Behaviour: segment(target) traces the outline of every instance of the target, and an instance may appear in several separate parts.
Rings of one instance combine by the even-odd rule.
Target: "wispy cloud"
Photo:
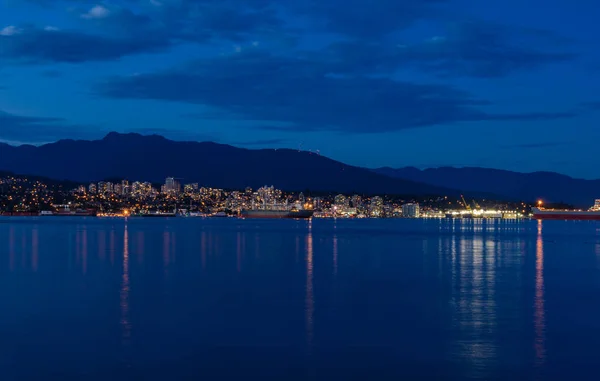
[[[81,17],[85,19],[101,19],[109,17],[110,13],[111,13],[109,9],[102,5],[96,5],[93,7],[88,11],[82,14]]]
[[[547,113],[542,112],[497,114],[488,113],[481,108],[490,102],[480,100],[468,93],[446,85],[427,85],[398,81],[388,78],[376,78],[361,76],[330,76],[330,65],[326,62],[275,55],[258,49],[228,56],[194,62],[177,69],[132,77],[119,77],[110,79],[99,85],[98,91],[106,97],[152,99],[199,104],[225,110],[248,119],[273,122],[272,129],[310,131],[322,130],[351,132],[374,133],[469,121],[496,120],[540,120],[574,117],[572,113],[555,112]]]
[[[1,29],[0,30],[0,36],[12,36],[21,33],[21,29],[11,25],[12,26],[7,26]]]
[[[53,30],[44,30],[29,28],[18,34],[4,36],[0,36],[0,58],[28,64],[56,62],[78,63],[89,61],[103,61],[117,59],[127,55],[149,52],[163,51],[170,46],[170,42],[162,39],[154,39],[150,36],[146,39],[138,39],[116,38],[73,31]]]
[[[435,36],[419,42],[405,42],[395,43],[376,41],[367,42],[358,40],[335,41],[325,51],[317,53],[330,61],[332,71],[344,74],[379,74],[390,75],[402,68],[413,68],[442,77],[478,77],[482,78],[503,77],[517,71],[534,69],[545,65],[570,61],[577,57],[573,53],[557,50],[553,37],[524,29],[508,28],[502,26],[476,23],[461,23],[448,30],[448,34],[444,36]]]

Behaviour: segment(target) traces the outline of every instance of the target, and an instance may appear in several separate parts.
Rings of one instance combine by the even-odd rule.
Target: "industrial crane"
[[[461,198],[463,203],[465,207],[468,211],[472,211],[471,207],[469,205],[466,201],[463,195],[461,195]]]

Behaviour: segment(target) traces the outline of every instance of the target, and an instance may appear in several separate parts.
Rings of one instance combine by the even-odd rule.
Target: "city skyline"
[[[526,218],[526,210],[532,206],[525,202],[485,199],[467,201],[462,195],[460,199],[441,195],[409,197],[394,195],[370,195],[335,193],[309,193],[284,191],[273,186],[264,185],[256,189],[249,187],[237,190],[214,188],[196,183],[183,184],[173,177],[167,177],[162,185],[139,181],[122,180],[93,182],[84,184],[65,186],[58,183],[47,184],[43,180],[21,176],[0,176],[0,216],[19,217],[46,216],[92,217],[214,217],[269,218],[428,218],[478,218],[507,219]]]
[[[545,169],[582,178],[600,178],[595,165],[595,143],[600,137],[596,127],[600,120],[598,28],[595,17],[600,11],[598,2],[534,1],[524,5],[513,0],[486,5],[462,0],[377,1],[372,3],[336,0],[281,2],[267,0],[239,1],[180,0],[80,1],[8,0],[0,3],[0,86],[0,142],[41,144],[64,138],[97,139],[111,131],[159,134],[175,140],[213,141],[249,148],[289,148],[315,151],[342,162],[363,167],[402,167],[475,166],[527,172]]]

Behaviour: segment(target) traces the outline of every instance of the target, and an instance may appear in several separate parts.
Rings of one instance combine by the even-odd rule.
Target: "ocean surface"
[[[0,380],[400,380],[598,380],[600,355],[600,223],[549,221],[351,220],[278,221],[226,219],[141,219],[55,218],[0,218]]]

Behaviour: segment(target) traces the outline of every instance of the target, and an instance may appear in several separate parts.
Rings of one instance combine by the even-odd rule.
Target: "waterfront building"
[[[313,205],[314,209],[319,210],[321,210],[323,207],[323,198],[319,197],[315,197],[313,201]]]
[[[402,206],[402,213],[403,217],[412,218],[419,218],[420,216],[420,208],[418,203],[407,203]]]

